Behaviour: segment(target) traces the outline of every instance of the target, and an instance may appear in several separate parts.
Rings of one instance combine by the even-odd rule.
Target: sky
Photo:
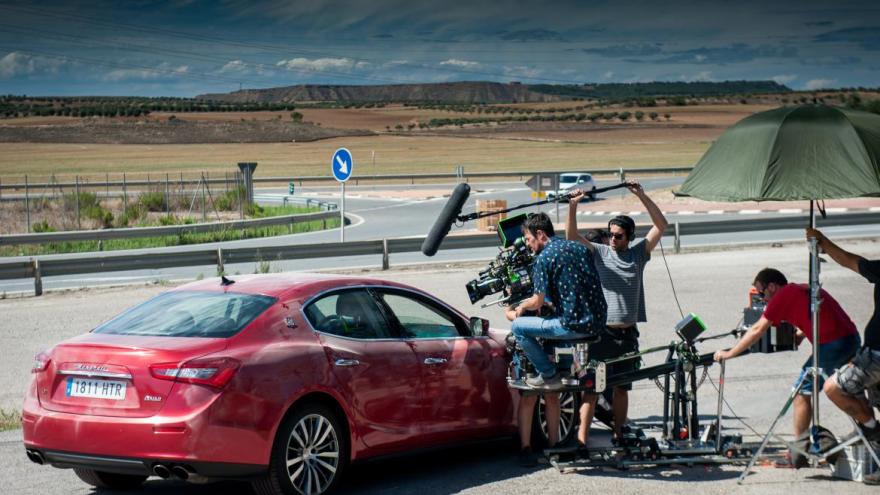
[[[397,0],[244,0],[0,1],[0,94],[47,96],[79,95],[192,97],[198,94],[306,84],[366,85],[466,81],[522,82],[528,84],[578,84],[611,82],[773,80],[797,90],[880,85],[880,0],[667,1]]]

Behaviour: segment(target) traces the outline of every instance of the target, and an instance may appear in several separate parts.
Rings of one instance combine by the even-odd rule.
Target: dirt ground
[[[555,170],[566,167],[590,169],[603,168],[676,167],[693,165],[709,146],[706,142],[624,143],[600,144],[427,136],[382,136],[337,138],[305,143],[261,143],[170,145],[41,144],[25,143],[0,143],[0,180],[1,184],[22,183],[27,173],[31,182],[45,181],[54,172],[59,180],[72,180],[75,173],[103,181],[106,172],[119,181],[122,172],[128,172],[130,179],[145,178],[147,173],[174,176],[182,172],[188,175],[207,170],[213,178],[236,172],[238,162],[257,162],[256,177],[329,176],[330,157],[337,148],[345,146],[353,153],[355,164],[354,175],[399,174],[438,172],[454,172],[457,164],[472,172],[519,170]]]

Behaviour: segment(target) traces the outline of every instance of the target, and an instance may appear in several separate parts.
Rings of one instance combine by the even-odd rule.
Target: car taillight
[[[31,372],[33,373],[37,373],[45,371],[48,366],[50,362],[50,357],[48,351],[44,351],[37,354],[34,359]]]
[[[216,388],[223,388],[232,378],[240,366],[240,361],[232,358],[208,358],[189,361],[182,364],[176,363],[163,363],[150,366],[151,375],[158,379],[212,386]]]

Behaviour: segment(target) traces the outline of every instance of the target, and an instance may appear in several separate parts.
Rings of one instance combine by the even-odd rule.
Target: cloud
[[[215,73],[219,74],[244,75],[256,74],[262,76],[271,76],[275,74],[275,72],[267,69],[261,64],[251,64],[237,59],[226,63]]]
[[[145,80],[158,79],[173,76],[179,76],[187,74],[189,70],[189,66],[183,65],[175,67],[170,64],[164,62],[153,68],[117,69],[109,72],[103,76],[104,81],[117,82],[125,80],[138,79]]]
[[[613,78],[615,74],[613,71],[608,71],[603,74],[603,78],[608,79],[610,79],[609,80]]]
[[[826,56],[822,57],[811,57],[798,59],[798,62],[802,65],[813,67],[817,66],[830,67],[844,67],[848,68],[861,63],[862,59],[858,57],[848,56]]]
[[[809,90],[814,90],[834,87],[836,84],[836,79],[813,79],[808,81],[804,86],[804,89]]]
[[[817,21],[813,22],[805,22],[804,25],[808,27],[829,27],[833,25],[835,23],[832,21]]]
[[[680,78],[682,81],[691,82],[709,82],[714,81],[711,71],[701,71],[696,74],[692,75],[681,75]]]
[[[593,48],[586,48],[582,50],[585,53],[594,54],[609,58],[626,57],[638,57],[658,55],[662,52],[661,44],[657,43],[628,43],[630,44],[615,45]]]
[[[534,41],[567,41],[557,32],[544,29],[529,29],[527,30],[521,30],[503,33],[499,33],[502,40],[507,41],[523,42]]]
[[[440,62],[440,66],[450,66],[462,68],[474,68],[480,66],[481,64],[477,62],[457,59],[450,59]]]
[[[742,43],[735,43],[728,46],[714,47],[703,47],[675,52],[671,52],[666,56],[658,60],[638,60],[639,62],[668,63],[682,63],[715,64],[744,63],[753,61],[760,58],[795,58],[798,54],[798,50],[793,47],[763,45],[753,46]]]
[[[37,57],[17,52],[10,52],[0,60],[0,78],[5,79],[42,73],[56,73],[66,62],[60,60],[41,57]]]
[[[784,74],[782,75],[775,75],[770,79],[777,83],[783,85],[787,85],[797,79],[797,75],[793,74]]]
[[[290,70],[299,71],[323,72],[327,71],[340,72],[351,72],[368,68],[371,64],[367,62],[359,61],[348,58],[327,58],[309,59],[300,57],[287,60],[282,60],[276,63],[276,66]]]
[[[823,43],[853,43],[857,44],[863,49],[869,51],[876,51],[880,50],[880,26],[872,26],[868,27],[859,27],[837,30],[824,33],[816,36],[813,41]]]
[[[541,77],[543,73],[541,69],[534,67],[520,65],[518,66],[505,66],[501,68],[505,76],[512,80],[527,79]]]

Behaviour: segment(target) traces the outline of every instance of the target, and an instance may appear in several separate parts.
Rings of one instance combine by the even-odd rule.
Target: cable
[[[67,19],[73,19],[79,22],[96,25],[115,30],[122,28],[131,31],[136,31],[148,34],[157,34],[223,45],[254,49],[286,54],[295,53],[316,56],[339,56],[323,51],[298,49],[285,46],[256,43],[248,43],[160,28],[146,28],[135,25],[115,22],[111,23],[89,17],[68,13],[63,14],[19,7],[0,5],[0,9],[26,12],[32,15],[39,15]],[[492,77],[513,78],[524,80],[574,84],[583,84],[582,80],[575,80],[535,76],[506,72],[498,72],[482,71],[458,67],[451,69],[424,64],[406,63],[399,66],[417,68],[445,73],[461,73]],[[310,73],[324,74],[339,77],[380,82],[407,83],[411,81],[398,78],[381,78],[335,73],[325,70],[289,69],[296,71]],[[376,60],[361,58],[350,58],[355,63],[362,61],[377,64]],[[285,68],[283,65],[275,68]]]
[[[673,296],[677,306],[680,313],[680,317],[684,319],[683,311],[680,304],[671,274],[671,271],[668,264],[662,242],[662,235],[659,242],[660,251],[666,268],[672,291]]]
[[[763,438],[763,435],[757,431],[751,426],[747,423],[734,411],[732,407],[722,395],[721,399],[733,417],[759,438]],[[710,375],[708,378],[713,387],[720,396],[721,393],[719,387],[715,383]]]

